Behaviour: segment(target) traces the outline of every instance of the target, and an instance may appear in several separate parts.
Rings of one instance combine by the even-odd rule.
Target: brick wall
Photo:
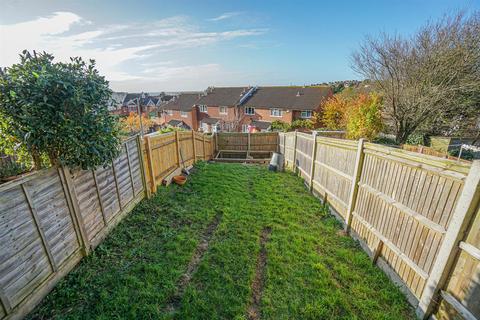
[[[177,110],[172,110],[174,114],[170,115],[164,112],[162,118],[164,118],[164,122],[167,123],[171,120],[177,120],[182,121],[184,122],[194,130],[197,131],[198,129],[198,125],[196,108],[194,108],[190,111],[186,112],[187,116],[182,118],[181,111]]]

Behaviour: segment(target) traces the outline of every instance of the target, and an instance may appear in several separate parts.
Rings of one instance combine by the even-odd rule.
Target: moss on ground
[[[28,318],[35,319],[124,319],[247,319],[260,249],[260,236],[263,229],[270,226],[271,232],[265,246],[267,256],[259,308],[262,319],[413,319],[414,315],[405,298],[383,272],[373,265],[368,257],[352,239],[338,232],[340,226],[319,201],[307,192],[301,179],[289,173],[274,173],[267,171],[265,167],[236,164],[217,164],[199,163],[186,185],[161,188],[152,199],[142,201],[112,232],[102,244],[63,280],[56,287]],[[195,254],[207,228],[215,218],[221,216],[220,220],[200,260],[180,297],[177,296],[177,287]]]

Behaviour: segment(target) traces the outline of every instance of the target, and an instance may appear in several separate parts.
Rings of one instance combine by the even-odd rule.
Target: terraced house
[[[258,87],[251,95],[241,106],[242,118],[239,123],[239,127],[243,132],[252,131],[267,131],[270,127],[272,122],[278,120],[289,124],[298,119],[310,119],[314,112],[319,112],[324,101],[333,94],[329,87],[295,87]]]
[[[177,96],[175,96],[167,103],[161,106],[160,107],[160,114],[163,124],[186,129],[191,130],[198,131],[198,126],[196,102],[197,102],[201,95],[201,93],[197,92],[191,93],[182,93]]]
[[[333,93],[329,87],[293,87],[210,87],[202,93],[183,93],[162,107],[165,119],[164,123],[173,126],[180,126],[198,131],[208,132],[269,131],[273,121],[279,120],[289,124],[298,119],[310,119],[314,112],[320,111],[322,103]]]

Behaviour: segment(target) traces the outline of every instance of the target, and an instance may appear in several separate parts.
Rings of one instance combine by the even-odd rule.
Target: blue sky
[[[300,85],[359,78],[350,68],[350,56],[365,36],[385,32],[409,35],[429,20],[437,19],[446,13],[462,10],[469,12],[480,9],[480,0],[392,1],[224,1],[90,1],[61,1],[3,0],[0,15],[0,66],[7,66],[17,61],[17,54],[24,49],[45,50],[54,54],[60,61],[76,55],[97,60],[100,71],[106,76],[114,90],[133,91],[159,91],[202,90],[208,86],[253,85]]]

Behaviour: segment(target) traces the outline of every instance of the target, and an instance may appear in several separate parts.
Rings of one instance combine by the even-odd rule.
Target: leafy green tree
[[[80,57],[72,58],[69,63],[53,62],[54,57],[44,52],[39,54],[25,51],[20,55],[21,62],[0,70],[0,135],[8,139],[8,149],[5,144],[0,146],[8,152],[12,145],[21,145],[32,155],[35,169],[41,168],[41,155],[47,155],[52,165],[66,165],[72,167],[90,168],[107,163],[119,153],[119,127],[116,118],[108,113],[107,104],[111,94],[107,81],[96,70],[94,61],[85,62]]]
[[[355,99],[351,101],[351,103],[346,112],[346,124],[347,138],[353,139],[364,138],[371,140],[376,137],[383,128],[381,112],[382,99],[378,94],[372,93],[368,95],[361,94]]]

